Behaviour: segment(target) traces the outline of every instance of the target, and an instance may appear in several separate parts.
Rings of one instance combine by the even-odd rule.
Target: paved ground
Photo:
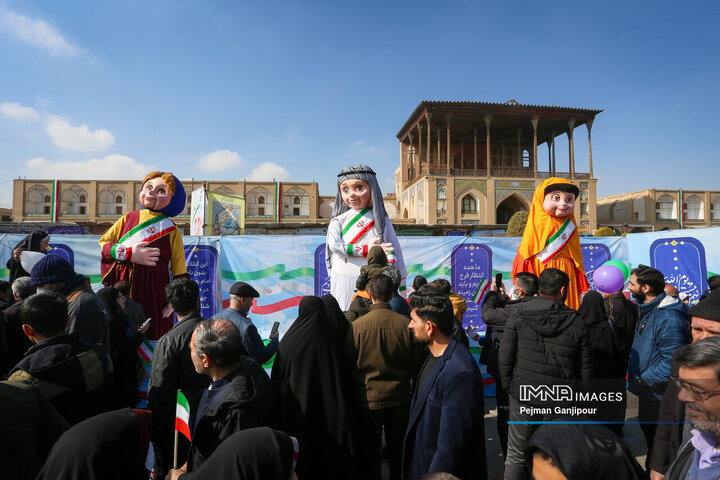
[[[486,444],[489,476],[490,480],[501,480],[504,472],[504,461],[497,432],[496,423],[497,409],[496,411],[495,397],[487,397],[485,401],[486,414],[485,419]],[[639,425],[635,424],[629,424],[624,427],[624,440],[634,454],[636,459],[641,466],[644,466],[646,451],[645,440]],[[637,397],[627,391],[628,397],[628,404],[626,416],[626,420],[637,420]],[[387,463],[384,459],[383,464],[383,479],[389,478],[389,472],[387,467]]]
[[[490,479],[501,479],[504,472],[504,462],[498,437],[496,425],[496,419],[497,413],[494,397],[485,398],[486,408],[485,422],[486,442],[488,465],[488,471]],[[635,424],[629,424],[624,427],[624,440],[634,454],[639,464],[644,466],[646,451],[645,440],[639,425]],[[637,397],[628,392],[628,406],[626,416],[626,420],[637,420]]]

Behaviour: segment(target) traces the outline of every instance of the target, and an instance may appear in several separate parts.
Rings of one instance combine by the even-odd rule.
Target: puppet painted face
[[[371,191],[369,185],[364,181],[357,179],[349,179],[341,183],[340,186],[341,197],[344,203],[354,210],[361,210],[368,206],[371,202]]]
[[[139,198],[140,202],[144,208],[155,210],[161,210],[169,204],[173,195],[170,189],[166,184],[162,177],[156,177],[145,182],[139,194]]]
[[[544,211],[556,217],[563,218],[570,216],[574,212],[576,197],[574,193],[572,193],[556,190],[546,194],[543,201],[543,207]]]

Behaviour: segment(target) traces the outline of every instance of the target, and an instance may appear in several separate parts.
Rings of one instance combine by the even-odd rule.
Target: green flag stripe
[[[264,269],[251,272],[236,272],[222,269],[221,273],[222,277],[229,280],[240,281],[249,281],[267,277],[276,273],[280,273],[279,280],[289,280],[304,276],[314,277],[314,268],[308,267],[302,267],[292,270],[286,272],[286,268],[285,264],[277,264]]]
[[[412,274],[416,274],[421,275],[426,277],[443,276],[451,276],[451,271],[450,267],[443,266],[430,269],[426,270],[423,269],[423,264],[415,264],[407,267],[407,271],[408,275]]]
[[[189,406],[188,402],[186,398],[181,391],[178,391],[177,398],[177,404],[181,406],[183,408],[188,412],[189,412]]]
[[[369,207],[367,207],[364,209],[357,215],[346,225],[341,234],[341,236],[344,236],[347,231],[364,215],[369,211],[372,209]]]

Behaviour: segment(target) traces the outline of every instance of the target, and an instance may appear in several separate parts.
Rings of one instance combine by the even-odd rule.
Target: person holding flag
[[[194,281],[187,278],[172,280],[165,288],[166,297],[178,317],[178,323],[157,342],[154,351],[150,351],[145,343],[141,344],[141,357],[145,361],[152,360],[149,383],[147,394],[148,408],[152,411],[153,425],[152,441],[154,446],[155,460],[153,471],[162,479],[170,468],[176,466],[171,463],[174,449],[183,462],[190,448],[191,440],[190,434],[186,435],[187,441],[180,437],[177,447],[173,448],[174,403],[178,397],[176,392],[181,391],[192,413],[189,420],[189,425],[193,424],[194,416],[204,391],[211,381],[208,376],[197,372],[191,358],[190,340],[197,325],[204,320],[200,314],[199,285]]]
[[[576,311],[580,304],[580,295],[589,290],[589,284],[585,275],[582,255],[577,227],[574,215],[575,202],[579,194],[579,188],[566,179],[551,177],[542,182],[535,190],[531,208],[518,252],[513,262],[512,274],[514,278],[518,272],[528,272],[539,276],[542,271],[549,268],[556,268],[566,273],[570,278],[565,304]]]
[[[194,416],[194,425],[190,425],[191,414],[189,404],[184,396],[178,396],[175,425],[177,441],[180,432],[185,436],[191,434],[191,446],[185,464],[181,467],[170,470],[166,478],[175,479],[184,473],[195,470],[204,463],[221,443],[233,434],[244,429],[267,425],[266,413],[273,403],[273,395],[269,377],[260,364],[249,357],[243,355],[242,338],[237,327],[231,322],[220,318],[201,321],[195,329],[190,342],[191,357],[196,371],[211,378],[212,382],[203,393]]]

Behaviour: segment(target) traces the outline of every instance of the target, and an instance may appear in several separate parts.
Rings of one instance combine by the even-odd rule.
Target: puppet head
[[[169,217],[173,217],[182,212],[185,206],[186,196],[182,183],[171,173],[155,171],[150,173],[144,178],[139,196],[139,200],[142,207],[152,211],[162,213]]]
[[[546,186],[544,190],[543,209],[546,213],[559,218],[565,218],[571,215],[574,211],[576,201],[579,195],[579,191],[578,187],[570,183],[553,183]]]
[[[382,199],[382,194],[374,172],[368,165],[357,165],[355,166],[343,168],[337,177],[338,190],[336,196],[335,205],[332,213],[332,217],[342,214],[351,208],[357,210],[361,210],[367,206],[372,206],[374,218],[382,236],[384,229],[384,219],[387,214]],[[348,191],[344,192],[346,186]]]

